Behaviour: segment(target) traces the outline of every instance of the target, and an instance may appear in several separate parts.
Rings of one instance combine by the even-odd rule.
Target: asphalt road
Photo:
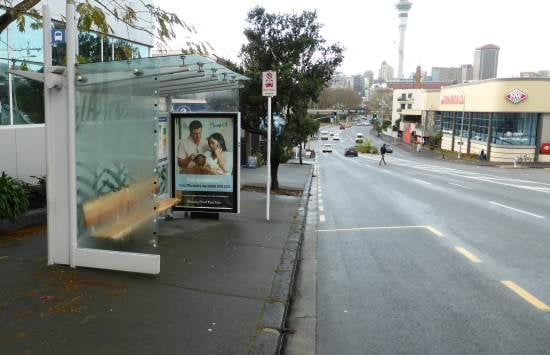
[[[519,170],[463,165],[421,158],[397,148],[387,157],[388,166],[378,166],[378,156],[343,157],[344,148],[353,144],[356,132],[362,131],[368,138],[367,127],[354,127],[344,130],[332,127],[342,137],[341,141],[328,140],[334,147],[334,153],[318,153],[319,174],[314,195],[317,214],[317,291],[316,296],[317,354],[550,354],[550,170]]]

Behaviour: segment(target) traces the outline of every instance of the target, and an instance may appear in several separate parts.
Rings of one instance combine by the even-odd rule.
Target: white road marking
[[[473,190],[472,188],[459,184],[449,182],[449,184],[454,186],[461,187],[461,188],[469,190]]]
[[[532,216],[537,218],[544,219],[544,216],[539,215],[529,212],[519,209],[505,205],[493,201],[489,201],[491,204],[505,208],[521,213]]]
[[[402,229],[426,228],[426,226],[380,226],[378,227],[365,227],[351,228],[347,228],[324,230],[317,230],[317,232],[337,232],[352,231],[373,230],[381,230]]]
[[[322,205],[319,206],[319,211],[323,212],[324,210],[324,206]]]
[[[413,180],[423,184],[429,185],[433,185],[432,183],[419,179],[415,178]]]
[[[320,218],[320,222],[325,222],[326,218],[325,220],[325,216],[323,213],[321,216],[320,214],[319,220]]]

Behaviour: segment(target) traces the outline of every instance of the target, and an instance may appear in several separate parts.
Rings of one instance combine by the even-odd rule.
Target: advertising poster
[[[169,162],[168,155],[169,151],[168,140],[168,119],[166,115],[160,115],[158,120],[157,131],[158,140],[157,145],[157,166],[156,173],[159,183],[159,189],[158,193],[160,198],[164,198],[169,195],[168,184],[168,170]]]
[[[173,169],[174,175],[172,180],[174,197],[180,198],[181,202],[173,208],[176,210],[219,212],[237,212],[238,179],[238,158],[237,131],[238,113],[172,113],[172,128]]]

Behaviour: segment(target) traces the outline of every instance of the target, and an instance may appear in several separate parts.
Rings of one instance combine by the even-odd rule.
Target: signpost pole
[[[277,88],[276,72],[272,71],[266,71],[262,73],[262,96],[268,96],[267,130],[267,165],[266,200],[266,220],[269,221],[270,217],[270,201],[271,179],[271,114],[271,107],[272,97],[276,96]]]
[[[266,210],[266,220],[269,221],[270,219],[270,200],[271,178],[271,96],[268,96],[268,103],[267,126],[267,174],[266,191],[267,195]]]

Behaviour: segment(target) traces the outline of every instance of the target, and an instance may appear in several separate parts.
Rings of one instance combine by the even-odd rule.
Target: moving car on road
[[[353,147],[349,147],[345,149],[344,156],[353,156],[357,157],[358,155],[358,154],[357,150]]]
[[[339,134],[335,134],[333,137],[333,140],[340,140],[340,135]]]
[[[390,145],[386,144],[385,149],[386,149],[386,153],[393,153],[393,149]]]
[[[330,144],[323,144],[322,148],[322,152],[328,152],[332,153],[332,145]]]
[[[322,131],[321,134],[321,140],[328,140],[329,136],[329,135],[328,131]]]

